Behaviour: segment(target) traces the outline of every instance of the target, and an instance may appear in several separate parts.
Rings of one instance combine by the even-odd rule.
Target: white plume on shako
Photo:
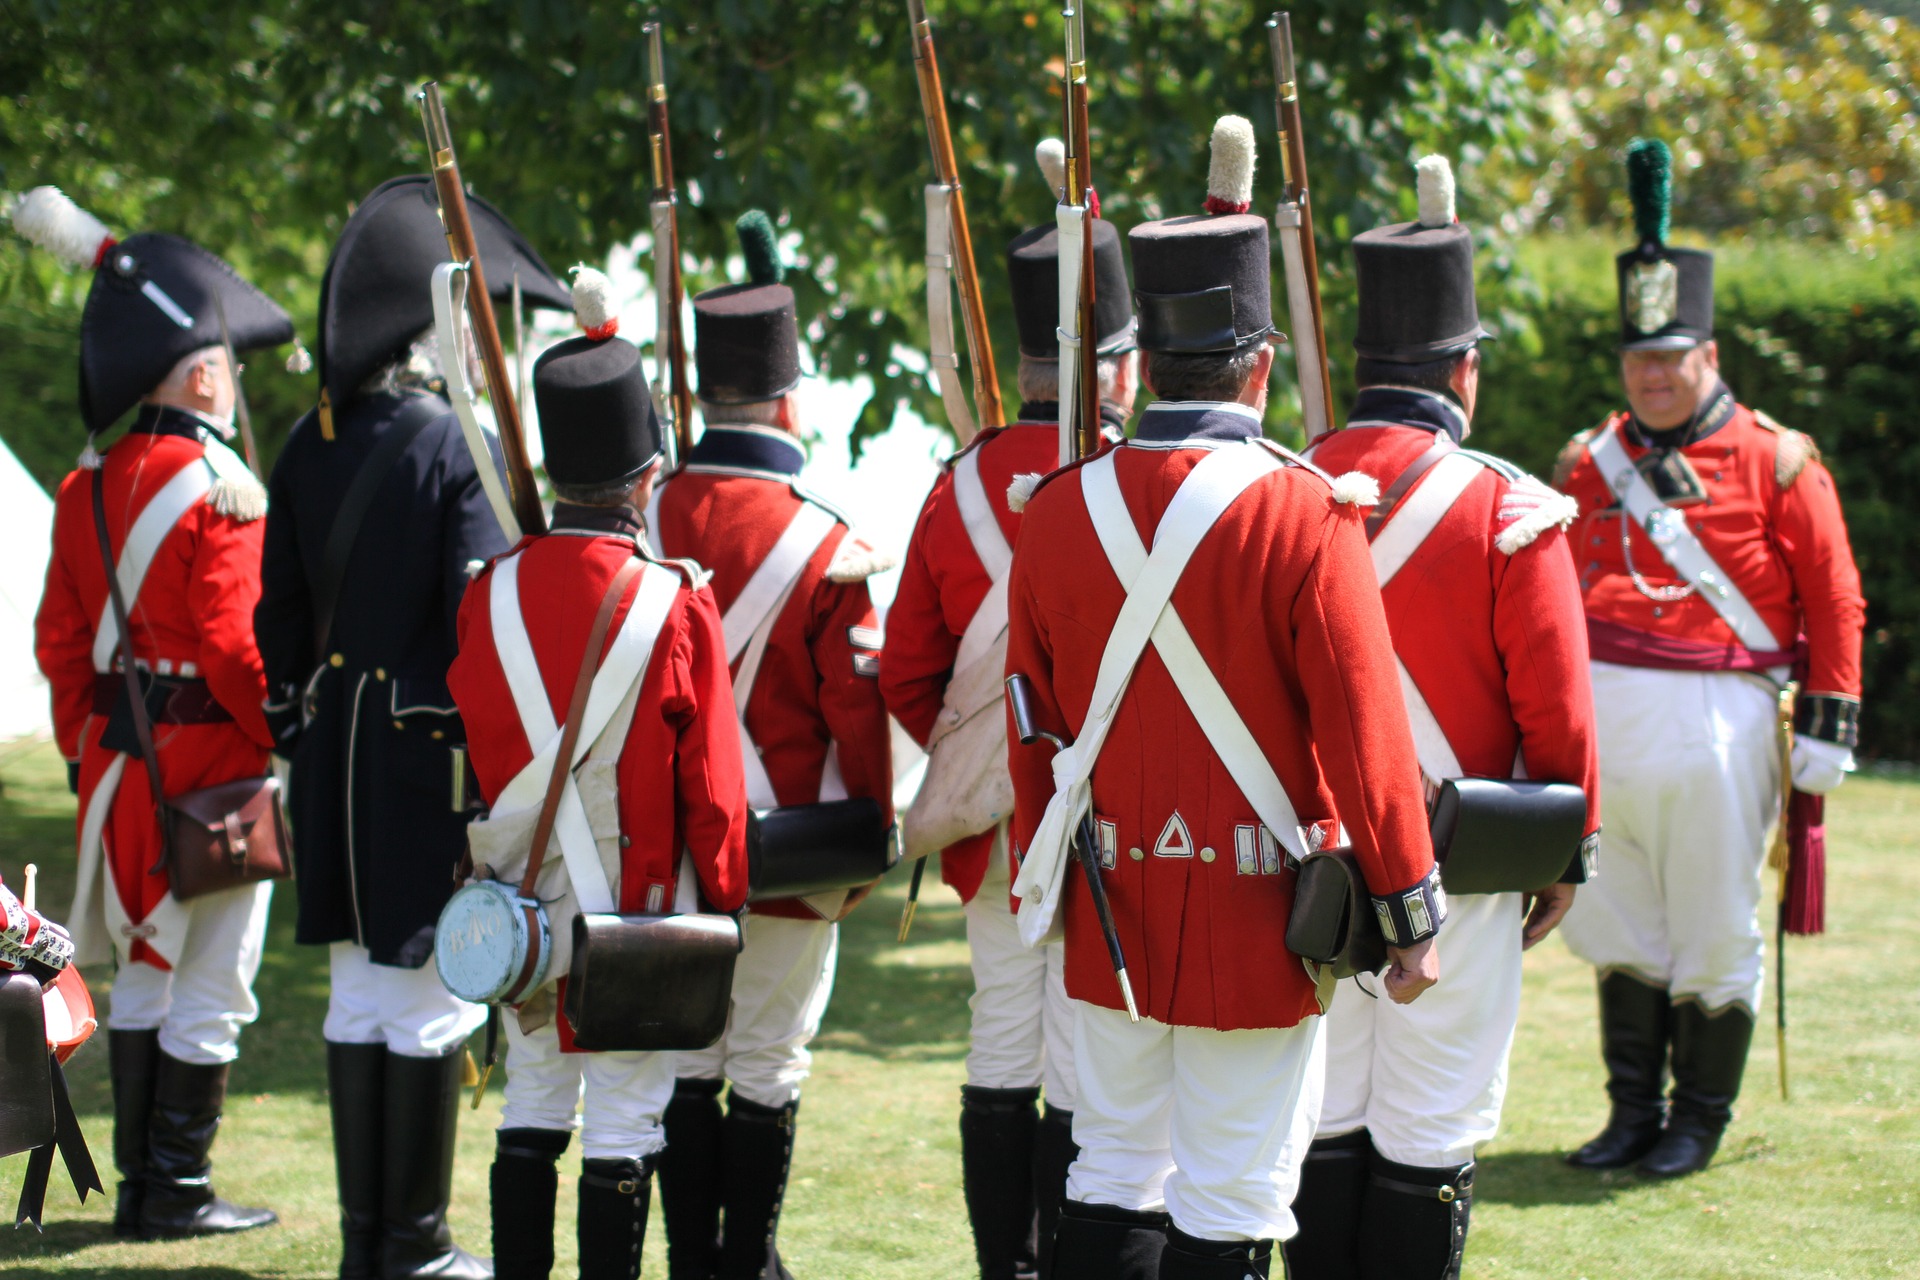
[[[1248,119],[1237,114],[1220,117],[1212,130],[1210,163],[1206,204],[1207,211],[1214,214],[1243,213],[1250,209],[1256,157],[1256,145],[1253,127]]]
[[[1456,220],[1455,203],[1455,181],[1450,163],[1444,155],[1430,154],[1416,161],[1416,182],[1418,201],[1418,223],[1425,227],[1436,228],[1450,225]]]
[[[1040,140],[1035,149],[1036,161],[1049,188],[1059,197],[1063,194],[1066,183],[1066,153],[1063,141],[1053,136]]]
[[[618,330],[618,317],[615,309],[611,281],[602,271],[580,264],[572,269],[571,294],[577,320],[588,337],[600,340],[612,337]]]
[[[26,239],[72,266],[90,269],[96,266],[105,252],[117,241],[100,220],[80,207],[55,186],[43,185],[26,192],[16,203],[10,216],[16,231]]]

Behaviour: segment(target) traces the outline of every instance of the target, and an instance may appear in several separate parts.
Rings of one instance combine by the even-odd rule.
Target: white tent
[[[54,508],[52,500],[5,445],[0,442],[0,534],[9,550],[0,560],[0,742],[52,731],[48,686],[38,669],[33,650],[33,621],[41,599],[49,557]]]

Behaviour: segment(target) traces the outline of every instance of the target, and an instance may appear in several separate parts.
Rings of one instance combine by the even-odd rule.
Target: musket
[[[646,22],[642,30],[648,42],[648,121],[653,185],[650,197],[656,313],[656,393],[666,395],[672,429],[670,470],[682,465],[692,448],[693,393],[687,378],[685,337],[682,318],[683,288],[677,220],[677,195],[672,160],[661,23]]]
[[[1308,441],[1333,429],[1333,405],[1308,186],[1303,126],[1300,113],[1295,63],[1288,12],[1274,12],[1268,24],[1275,81],[1277,118],[1284,191],[1274,219],[1283,251],[1295,355]]]
[[[1776,946],[1774,959],[1776,987],[1775,1013],[1778,1081],[1782,1101],[1790,1100],[1787,1031],[1785,953],[1791,858],[1790,815],[1793,794],[1792,761],[1797,683],[1790,681],[1778,696],[1777,739],[1782,781],[1781,807],[1768,861],[1777,874]]]
[[[235,392],[235,416],[244,451],[246,463],[256,478],[263,478],[259,456],[241,376],[242,369],[232,341],[220,292],[214,291],[215,310]]]
[[[1095,322],[1094,220],[1096,195],[1092,176],[1084,11],[1087,0],[1073,0],[1062,12],[1065,30],[1063,95],[1066,184],[1056,215],[1061,247],[1060,335],[1061,465],[1098,450],[1100,425]],[[1079,258],[1074,270],[1068,270],[1066,257],[1071,252]]]
[[[419,92],[435,188],[451,257],[467,274],[466,306],[506,464],[507,481],[512,510],[523,534],[543,533],[547,526],[524,437],[524,432],[474,231],[449,127],[437,83],[428,81]],[[441,352],[443,363],[461,360],[463,352]]]
[[[934,359],[950,421],[963,446],[976,430],[957,382],[958,355],[953,351],[948,276],[957,285],[974,389],[974,409],[981,427],[1001,427],[1005,418],[958,167],[951,134],[932,28],[923,0],[908,0],[914,59],[935,177],[926,189],[928,220],[927,250],[929,311]]]

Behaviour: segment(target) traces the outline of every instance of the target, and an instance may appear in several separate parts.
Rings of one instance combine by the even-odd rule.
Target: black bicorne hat
[[[1403,364],[1420,364],[1464,352],[1491,335],[1480,325],[1475,294],[1472,237],[1467,227],[1455,219],[1452,170],[1444,157],[1426,156],[1417,164],[1420,214],[1416,221],[1383,226],[1360,234],[1352,243],[1358,289],[1358,322],[1353,348],[1363,358]]]
[[[1059,252],[1057,223],[1045,223],[1024,231],[1007,246],[1007,268],[1021,355],[1032,359],[1055,360],[1059,353]],[[1095,322],[1098,354],[1109,355],[1130,351],[1136,348],[1133,304],[1120,237],[1114,224],[1094,218]],[[1064,149],[1057,139],[1046,139],[1035,151],[1043,175],[1056,193],[1064,183]]]
[[[431,284],[433,270],[450,258],[431,178],[419,174],[390,179],[371,192],[350,217],[331,255],[321,287],[317,355],[323,390],[333,406],[343,405],[370,376],[402,355],[415,339],[434,324]],[[524,305],[531,308],[566,309],[571,305],[567,289],[504,216],[480,197],[468,195],[468,207],[490,293],[496,303],[509,302],[517,268]]]
[[[576,311],[586,333],[548,348],[535,364],[533,379],[546,471],[554,483],[583,486],[611,485],[636,480],[661,454],[662,434],[638,347],[616,336],[618,321],[611,314],[607,277],[589,268],[576,268],[573,292]]]
[[[697,295],[693,301],[699,398],[717,405],[760,403],[779,399],[799,385],[800,373],[795,294],[781,282],[784,276],[772,223],[762,210],[750,210],[735,223],[749,274],[749,283],[719,287]]]
[[[1627,156],[1630,195],[1639,245],[1616,258],[1622,328],[1621,349],[1686,350],[1712,338],[1713,327],[1713,260],[1710,252],[1669,247],[1665,242],[1669,230],[1671,198],[1671,153],[1664,142],[1638,138],[1629,145]]]

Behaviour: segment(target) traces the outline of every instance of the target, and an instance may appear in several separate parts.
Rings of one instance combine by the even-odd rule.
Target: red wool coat
[[[232,719],[228,722],[153,726],[163,786],[169,796],[267,772],[268,733],[262,709],[266,688],[251,619],[259,594],[263,521],[225,515],[204,497],[190,508],[160,542],[137,597],[129,602],[135,660],[162,673],[197,675]],[[93,715],[96,673],[92,653],[97,626],[110,607],[94,524],[91,470],[70,472],[56,493],[53,550],[35,628],[37,661],[50,684],[56,739],[64,758],[79,765],[79,822],[83,824],[97,785],[118,753],[99,746],[107,718]],[[138,758],[127,759],[103,829],[103,866],[127,923],[113,942],[123,959],[170,967],[153,945],[154,928],[142,924],[170,891],[166,871],[150,871],[160,856],[160,832],[146,772]],[[208,448],[194,435],[130,432],[106,451],[103,466],[108,533],[117,557],[124,550],[130,529],[153,496],[187,466],[202,466]],[[105,958],[94,924],[72,920],[83,960]],[[178,938],[160,941],[163,949],[174,953]]]
[[[1204,536],[1171,599],[1194,642],[1272,764],[1303,824],[1336,818],[1344,825],[1375,895],[1397,894],[1421,883],[1434,869],[1419,772],[1361,523],[1363,509],[1334,501],[1323,478],[1291,465],[1257,480]],[[1295,873],[1243,874],[1236,867],[1236,826],[1259,821],[1182,698],[1157,650],[1149,645],[1136,668],[1092,775],[1093,814],[1116,827],[1117,862],[1105,879],[1141,1014],[1163,1023],[1226,1029],[1290,1027],[1320,1010],[1307,968],[1283,944]],[[1012,570],[1008,666],[1030,678],[1039,725],[1079,734],[1108,636],[1125,597],[1089,519],[1077,463],[1043,483],[1027,507]],[[1146,546],[1180,483],[1205,455],[1204,444],[1142,446],[1136,439],[1115,451],[1118,484]],[[1069,995],[1110,1009],[1123,1007],[1084,877],[1074,863],[1062,893]],[[1054,790],[1050,745],[1013,742],[1009,753],[1016,794],[1015,841],[1026,847]],[[1177,815],[1197,856],[1165,857],[1154,852]]]
[[[799,805],[840,798],[873,798],[892,816],[890,730],[878,683],[880,629],[865,579],[882,563],[851,536],[844,521],[836,524],[806,565],[774,623],[743,717],[780,805]],[[715,607],[723,617],[807,499],[796,492],[793,479],[804,456],[795,441],[766,429],[709,427],[685,468],[662,487],[654,514],[656,544],[665,555],[696,560],[713,574],[710,587]],[[755,902],[755,913],[805,919],[818,916],[799,902]],[[830,753],[844,791],[823,786]],[[724,453],[741,466],[706,461]]]
[[[1588,796],[1587,835],[1600,826],[1598,758],[1582,600],[1560,523],[1572,513],[1565,499],[1515,469],[1491,460],[1382,591],[1397,654],[1427,702],[1467,777],[1508,778],[1518,753],[1528,778],[1577,784]],[[1311,452],[1312,461],[1331,473],[1364,472],[1386,489],[1434,443],[1433,431],[1408,425],[1342,429],[1323,438]],[[1504,533],[1511,551],[1495,545]]]
[[[916,522],[893,603],[888,610],[879,684],[888,709],[921,746],[927,743],[936,721],[962,637],[991,582],[973,547],[952,491],[952,462],[934,483]],[[1059,465],[1058,423],[1021,422],[982,432],[967,448],[978,452],[981,479],[998,524],[1009,544],[1016,546],[1021,517],[1006,506],[1007,487],[1016,475],[1051,472]],[[994,834],[990,831],[948,847],[940,856],[942,880],[969,902],[985,877]]]
[[[1805,637],[1808,673],[1804,693],[1857,699],[1861,690],[1861,648],[1865,605],[1835,486],[1810,439],[1737,405],[1727,423],[1679,451],[1692,466],[1707,494],[1707,502],[1680,508],[1710,555],[1758,611],[1785,651]],[[1577,437],[1562,455],[1555,485],[1579,503],[1580,516],[1569,531],[1596,659],[1621,664],[1712,670],[1786,665],[1789,655],[1750,656],[1721,617],[1699,593],[1677,601],[1655,602],[1635,587],[1628,566],[1619,511],[1587,448],[1592,431]],[[1654,588],[1681,583],[1644,534],[1635,533],[1630,550],[1633,568]],[[1636,460],[1648,451],[1627,433],[1627,453]],[[1620,428],[1627,415],[1618,413],[1595,431]]]
[[[735,911],[744,901],[747,883],[745,798],[739,744],[719,615],[705,586],[686,585],[678,594],[650,654],[635,713],[617,768],[623,849],[620,880],[614,889],[621,912],[640,912],[656,885],[662,902],[673,902],[681,849],[689,851],[706,902],[719,911]],[[586,536],[562,528],[562,514],[556,511],[554,534],[522,540],[519,586],[523,617],[555,718],[564,721],[593,616],[615,574],[636,552],[637,519],[627,535]],[[494,644],[488,599],[493,565],[466,590],[458,617],[459,652],[447,680],[467,728],[471,760],[483,797],[490,802],[533,757]],[[635,585],[613,615],[609,646],[631,604]]]

